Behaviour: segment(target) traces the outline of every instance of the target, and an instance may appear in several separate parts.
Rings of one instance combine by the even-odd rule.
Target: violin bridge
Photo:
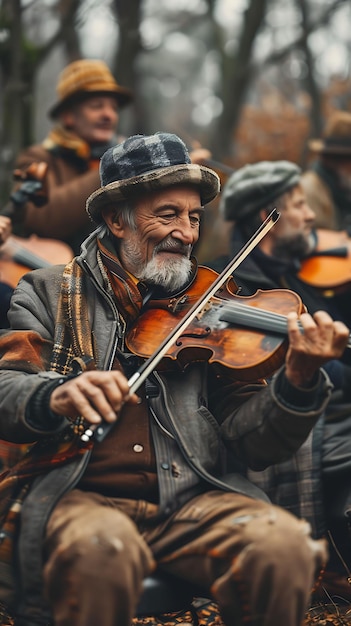
[[[196,316],[197,321],[198,320],[201,320],[205,313],[209,311],[212,307],[212,306],[211,302],[207,302],[201,310]]]

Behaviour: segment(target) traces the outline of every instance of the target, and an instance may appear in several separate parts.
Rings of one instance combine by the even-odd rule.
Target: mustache
[[[170,251],[176,252],[185,256],[189,258],[191,252],[191,248],[190,244],[184,244],[180,241],[173,238],[168,238],[156,245],[154,249],[154,255],[158,254],[157,253],[165,251],[165,252]]]

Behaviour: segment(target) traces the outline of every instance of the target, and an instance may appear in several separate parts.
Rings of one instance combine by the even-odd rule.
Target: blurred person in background
[[[320,309],[328,312],[333,319],[345,320],[348,311],[342,311],[336,298],[326,298],[316,289],[299,278],[300,263],[311,252],[311,235],[314,229],[315,215],[308,203],[301,182],[301,169],[294,163],[287,161],[264,161],[244,166],[231,175],[223,189],[219,208],[224,219],[233,223],[230,242],[230,255],[208,264],[218,272],[222,271],[230,259],[237,254],[272,210],[276,208],[280,214],[278,221],[234,272],[234,279],[242,296],[252,295],[258,290],[289,289],[298,294],[311,314]],[[332,540],[330,564],[326,581],[337,581],[340,575],[351,572],[351,539],[350,534],[351,510],[351,368],[347,361],[347,350],[342,359],[330,361],[324,366],[334,385],[332,399],[327,408],[325,417],[320,420],[315,427],[313,433],[291,461],[273,466],[261,473],[249,472],[249,477],[268,493],[274,502],[309,520],[317,537],[330,531]],[[341,591],[351,597],[351,589],[345,579],[341,578],[345,583]],[[346,301],[351,296],[347,292]]]
[[[81,59],[73,62],[66,66],[60,74],[57,83],[57,101],[48,113],[53,122],[53,127],[42,143],[23,150],[19,155],[16,164],[16,169],[25,170],[34,162],[44,162],[48,164],[47,185],[48,203],[40,208],[29,201],[14,215],[14,233],[26,237],[34,233],[39,236],[60,239],[69,245],[75,254],[79,252],[80,244],[93,228],[85,210],[86,198],[99,186],[99,159],[109,146],[115,142],[120,109],[132,101],[132,94],[130,90],[119,85],[105,63],[100,60]]]
[[[223,189],[220,207],[220,212],[224,220],[233,222],[233,227],[230,235],[229,254],[218,258],[210,264],[213,269],[220,271],[224,268],[224,264],[238,252],[259,226],[270,211],[276,208],[280,213],[280,218],[272,229],[238,268],[235,275],[239,279],[243,295],[247,295],[259,288],[270,289],[280,287],[288,288],[298,293],[311,313],[319,309],[327,310],[335,319],[341,319],[349,328],[351,324],[351,313],[349,305],[349,293],[340,293],[336,290],[321,290],[307,283],[300,275],[302,262],[313,253],[316,245],[315,214],[308,202],[302,184],[302,172],[299,166],[291,162],[283,161],[263,161],[247,165],[239,169],[231,175]]]
[[[335,111],[327,122],[323,138],[311,140],[308,146],[315,158],[308,169],[302,175],[301,182],[309,205],[315,213],[315,227],[336,230],[345,230],[351,235],[351,112],[343,111]]]

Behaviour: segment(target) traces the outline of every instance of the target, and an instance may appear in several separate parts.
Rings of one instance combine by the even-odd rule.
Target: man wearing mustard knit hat
[[[39,208],[33,202],[27,202],[18,213],[14,215],[14,233],[27,237],[32,234],[62,240],[72,248],[74,253],[79,252],[80,244],[93,228],[85,210],[86,199],[99,185],[98,165],[100,158],[107,148],[115,142],[115,133],[119,117],[119,109],[132,102],[132,91],[119,85],[105,63],[101,60],[82,59],[73,62],[66,66],[59,76],[56,89],[58,99],[48,113],[55,125],[42,143],[28,148],[18,155],[16,167],[24,172],[33,162],[44,162],[48,165],[46,185],[48,198],[47,204]]]

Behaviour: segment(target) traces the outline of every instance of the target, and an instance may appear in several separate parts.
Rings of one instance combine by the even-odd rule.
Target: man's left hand
[[[289,346],[286,358],[286,375],[291,384],[301,387],[308,387],[319,368],[329,360],[340,358],[346,347],[350,332],[346,325],[339,321],[334,321],[326,311],[317,311],[313,316],[305,312],[298,318],[297,313],[289,313],[287,317],[288,323]]]

